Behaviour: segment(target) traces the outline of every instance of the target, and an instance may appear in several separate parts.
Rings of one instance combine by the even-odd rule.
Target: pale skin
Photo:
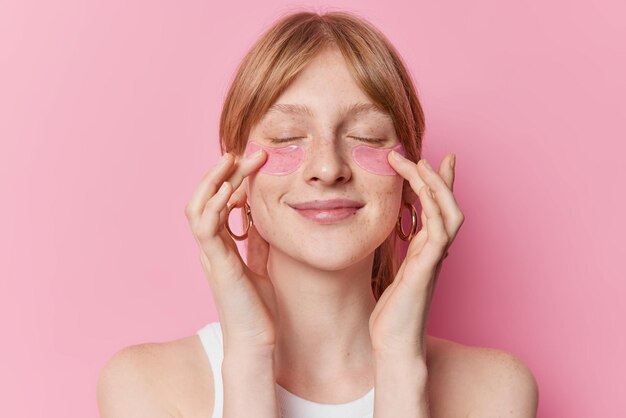
[[[339,52],[331,49],[318,55],[279,98],[276,103],[307,105],[314,115],[271,114],[253,127],[249,138],[269,145],[274,138],[297,137],[308,149],[302,168],[287,176],[257,175],[267,155],[248,158],[226,154],[199,184],[185,211],[200,249],[200,259],[212,290],[224,336],[224,417],[246,416],[246,406],[233,401],[246,390],[239,382],[249,382],[233,364],[247,362],[268,378],[265,395],[256,389],[250,396],[258,396],[254,408],[255,416],[278,417],[277,405],[272,398],[274,380],[295,394],[320,403],[343,403],[359,397],[375,386],[374,417],[534,417],[538,401],[537,386],[530,370],[513,355],[500,350],[466,346],[425,334],[431,300],[443,261],[464,219],[453,194],[455,156],[449,153],[436,169],[390,154],[388,160],[398,176],[378,176],[358,169],[346,151],[354,137],[386,138],[385,147],[399,143],[391,121],[373,114],[348,116],[341,112],[352,103],[372,103],[354,82]],[[102,417],[132,417],[134,409],[150,416],[209,417],[213,407],[213,375],[197,335],[169,342],[132,346],[118,352],[104,367],[97,387]],[[412,201],[420,199],[422,227],[412,240],[396,278],[377,302],[371,293],[370,280],[374,250],[393,229],[402,199]],[[291,213],[287,203],[336,197],[357,198],[366,203],[357,218],[324,228]],[[227,205],[249,201],[255,223],[247,238],[261,244],[260,251],[250,255],[247,266],[224,227]]]

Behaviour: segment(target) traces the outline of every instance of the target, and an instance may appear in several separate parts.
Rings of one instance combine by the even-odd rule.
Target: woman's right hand
[[[225,224],[228,220],[228,205],[233,204],[240,208],[246,202],[245,190],[239,188],[245,178],[263,165],[268,155],[261,149],[259,154],[237,159],[233,154],[225,153],[221,159],[206,175],[197,187],[185,210],[191,229],[200,249],[200,260],[213,293],[223,334],[225,351],[260,351],[273,350],[275,345],[275,325],[278,319],[273,285],[267,274],[267,243],[260,236],[253,225],[248,232],[248,239],[253,241],[255,266],[248,266],[242,258],[235,243],[226,230]],[[259,251],[264,252],[265,257],[259,257]]]

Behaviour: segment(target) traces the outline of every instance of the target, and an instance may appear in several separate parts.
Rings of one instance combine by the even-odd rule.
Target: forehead
[[[391,116],[385,111],[378,106],[372,103],[352,103],[354,104],[345,105],[340,108],[340,113],[342,117],[359,116],[365,116],[363,115],[373,116],[391,121]],[[307,117],[316,117],[314,110],[303,104],[290,104],[278,103],[271,106],[267,111],[264,116],[265,117],[284,115]]]

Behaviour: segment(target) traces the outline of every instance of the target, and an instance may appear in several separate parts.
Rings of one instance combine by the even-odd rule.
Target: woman
[[[464,219],[452,192],[454,180],[454,155],[447,155],[435,171],[420,155],[425,120],[410,76],[394,48],[370,23],[345,12],[321,14],[301,12],[283,18],[262,37],[244,59],[225,101],[220,128],[222,159],[201,181],[185,210],[200,251],[200,259],[214,296],[220,322],[210,323],[193,336],[170,342],[133,346],[116,353],[103,370],[99,383],[99,401],[102,417],[152,416],[215,417],[434,417],[535,417],[538,391],[532,373],[519,359],[499,350],[465,346],[425,334],[430,303],[442,263]],[[236,236],[227,223],[233,207],[243,208],[245,233]],[[405,259],[399,264],[395,251],[396,237],[410,241]],[[241,258],[234,240],[248,239],[248,263]],[[402,213],[412,214],[411,231],[402,230]],[[422,208],[420,231],[413,202],[418,199]]]

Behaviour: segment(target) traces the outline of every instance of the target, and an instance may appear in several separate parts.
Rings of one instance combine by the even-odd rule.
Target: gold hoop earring
[[[411,212],[411,218],[412,222],[411,229],[409,235],[405,234],[402,228],[402,207],[399,214],[396,225],[396,230],[399,237],[404,241],[410,241],[416,233],[417,229],[417,213],[415,208],[412,204],[402,201],[403,205],[409,208]]]
[[[248,236],[248,232],[250,228],[253,224],[253,221],[249,204],[245,202],[243,210],[246,218],[246,223],[245,232],[240,236],[233,233],[229,226],[229,218],[230,212],[237,206],[234,204],[229,205],[227,214],[226,227],[229,234],[232,238],[238,241],[245,240]]]

